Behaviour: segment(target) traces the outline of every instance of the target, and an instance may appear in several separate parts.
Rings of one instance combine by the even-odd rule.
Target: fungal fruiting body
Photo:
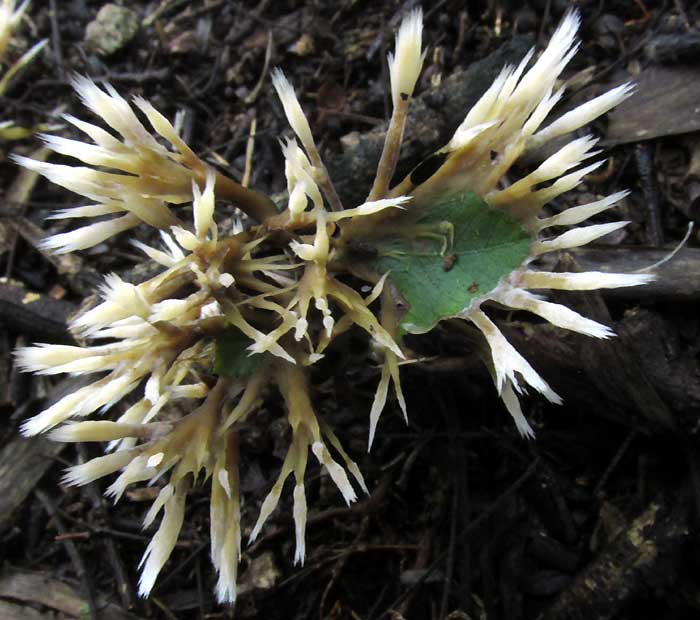
[[[585,125],[628,97],[630,86],[619,87],[540,127],[563,94],[554,82],[576,50],[577,13],[569,12],[538,59],[531,51],[517,67],[506,67],[469,113],[446,146],[432,156],[431,175],[413,173],[390,189],[409,107],[423,60],[421,12],[415,10],[402,22],[389,63],[394,108],[376,177],[365,204],[344,208],[320,156],[308,122],[291,85],[279,69],[273,72],[273,83],[295,136],[282,143],[289,201],[280,213],[269,199],[214,171],[185,145],[171,124],[142,98],[133,100],[156,133],[149,131],[115,90],[78,77],[73,83],[84,103],[110,126],[112,132],[70,116],[65,118],[93,142],[43,136],[53,151],[81,160],[83,166],[60,165],[16,157],[20,164],[89,199],[89,204],[62,211],[57,218],[102,219],[46,239],[46,247],[58,253],[88,248],[143,223],[159,230],[163,247],[134,244],[163,268],[159,275],[134,285],[113,274],[106,277],[100,303],[75,318],[70,328],[90,346],[38,345],[17,350],[18,363],[26,370],[43,374],[100,374],[98,378],[24,423],[23,432],[31,435],[50,430],[54,440],[108,442],[105,455],[68,469],[66,483],[83,484],[120,471],[106,492],[117,500],[129,485],[140,482],[158,485],[159,492],[143,523],[147,526],[164,513],[143,558],[139,592],[147,596],[174,546],[183,522],[187,490],[208,480],[211,485],[211,556],[219,575],[216,592],[220,602],[235,600],[237,566],[242,546],[239,435],[271,391],[281,395],[292,437],[278,477],[264,500],[249,538],[253,541],[278,504],[285,479],[293,476],[292,510],[296,533],[295,562],[304,563],[307,507],[304,480],[309,457],[318,461],[348,503],[367,488],[359,469],[313,404],[309,370],[340,335],[353,327],[363,330],[381,356],[381,375],[370,413],[370,445],[391,387],[405,416],[408,412],[401,388],[399,363],[408,356],[401,339],[405,333],[424,334],[445,318],[469,321],[485,336],[486,361],[499,393],[522,435],[533,435],[516,396],[529,385],[554,403],[561,399],[509,343],[483,308],[491,302],[534,313],[558,326],[602,339],[612,335],[610,329],[530,291],[548,289],[583,290],[644,284],[651,276],[595,273],[545,273],[532,268],[531,262],[542,253],[581,246],[623,226],[625,222],[576,226],[611,207],[625,195],[620,193],[544,218],[544,205],[573,187],[602,162],[579,166],[597,153],[592,136],[572,140],[525,177],[506,185],[503,178],[521,154]],[[232,234],[222,235],[214,218],[216,200],[231,203],[248,217],[234,217]],[[123,398],[131,402],[115,420],[77,420],[106,411]],[[347,283],[349,273],[371,284],[363,295]],[[552,239],[545,232],[554,227],[571,227]],[[191,202],[192,222],[182,215]]]

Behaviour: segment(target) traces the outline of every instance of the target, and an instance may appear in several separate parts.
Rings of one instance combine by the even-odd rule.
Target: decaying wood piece
[[[12,331],[26,334],[36,341],[45,340],[52,342],[67,342],[72,341],[67,325],[69,316],[76,310],[74,304],[64,300],[57,300],[45,295],[30,291],[18,284],[10,282],[0,282],[0,325],[6,329]]]
[[[10,605],[18,611],[27,615],[9,616],[24,619],[33,618],[32,612],[38,613],[37,618],[55,618],[54,614],[58,612],[70,618],[81,619],[85,617],[86,601],[80,596],[78,587],[69,583],[52,577],[45,573],[10,567],[6,567],[0,575],[0,617],[6,620],[8,616],[2,615],[4,609],[3,605]],[[99,616],[101,620],[139,620],[136,616],[105,600],[98,600]],[[49,608],[51,612],[45,614],[37,612],[26,605],[21,605],[17,602]]]
[[[16,604],[6,601],[0,600],[0,616],[5,620],[53,620],[55,615],[51,612],[41,612],[37,610],[20,604]]]
[[[59,443],[51,441],[44,437],[32,438],[16,437],[6,444],[0,452],[0,533],[13,525],[17,512],[43,476],[52,467],[59,467],[55,459],[65,446]]]
[[[700,409],[700,367],[697,362],[697,351],[695,346],[687,344],[687,331],[694,329],[693,322],[678,322],[674,316],[665,316],[653,311],[641,308],[627,311],[618,325],[617,330],[621,341],[628,350],[634,352],[644,372],[659,394],[673,409],[683,433],[695,437]]]
[[[663,578],[669,586],[675,576],[673,569],[682,545],[686,542],[690,534],[686,504],[682,501],[674,507],[666,499],[658,498],[634,519],[626,530],[615,538],[601,554],[578,575],[571,586],[561,594],[543,615],[543,620],[606,620],[617,615],[627,602],[641,593],[645,588],[660,585],[658,580]],[[658,569],[663,562],[663,572]],[[646,583],[649,578],[653,583]]]
[[[610,113],[608,130],[603,145],[608,146],[630,143],[666,136],[692,132],[700,129],[700,108],[697,103],[700,98],[700,83],[696,65],[668,67],[652,67],[645,69],[636,80],[636,93]]]
[[[660,34],[655,36],[645,44],[644,48],[645,56],[650,60],[657,63],[694,62],[700,53],[700,33],[694,32],[683,32],[685,33]]]
[[[18,436],[7,443],[0,451],[0,533],[13,525],[18,511],[41,479],[51,467],[62,468],[55,459],[65,447],[65,444],[51,441],[45,437],[24,438]],[[56,385],[49,394],[49,404],[56,401],[64,395],[77,389],[85,384],[86,377],[70,377]]]

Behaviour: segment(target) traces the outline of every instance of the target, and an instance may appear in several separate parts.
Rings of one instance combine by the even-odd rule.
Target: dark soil
[[[288,493],[259,540],[242,555],[239,599],[235,609],[217,607],[212,594],[215,576],[208,557],[208,492],[205,486],[191,495],[181,539],[148,601],[136,598],[137,565],[150,536],[140,525],[152,493],[136,488],[114,506],[101,498],[106,482],[79,489],[60,486],[62,468],[98,453],[98,448],[55,445],[42,439],[18,440],[18,426],[58,390],[74,390],[76,383],[19,375],[10,354],[18,343],[67,340],[66,318],[111,270],[138,279],[138,258],[126,235],[73,259],[49,260],[34,248],[42,229],[58,231],[58,223],[44,220],[51,210],[76,203],[76,197],[41,180],[25,202],[0,204],[0,294],[0,405],[5,421],[0,432],[0,616],[4,618],[109,618],[424,619],[675,619],[700,617],[700,588],[697,527],[700,516],[700,452],[697,436],[700,411],[699,323],[700,251],[696,232],[677,256],[658,270],[658,282],[642,289],[561,296],[568,305],[613,327],[620,337],[601,343],[538,323],[529,315],[502,313],[500,323],[509,338],[566,401],[560,408],[529,396],[523,407],[538,436],[533,442],[521,439],[468,343],[442,328],[411,344],[428,361],[404,368],[410,422],[406,427],[394,402],[385,412],[372,453],[366,454],[368,414],[378,374],[363,366],[365,351],[350,339],[316,371],[327,379],[315,405],[328,417],[364,473],[373,494],[349,509],[316,468],[308,481],[310,516],[305,567],[293,567],[293,528]],[[385,58],[401,15],[415,3],[391,0],[316,2],[230,0],[122,2],[145,21],[135,39],[106,59],[86,50],[83,34],[103,2],[36,0],[16,42],[21,49],[39,38],[50,37],[50,45],[2,98],[3,117],[29,125],[56,121],[59,110],[86,116],[68,82],[74,71],[111,82],[123,95],[141,94],[169,118],[184,113],[183,138],[206,160],[241,178],[251,120],[258,122],[251,185],[273,195],[286,189],[279,139],[290,132],[263,66],[269,37],[273,45],[270,66],[280,65],[294,84],[343,196],[366,192],[378,153],[374,137],[391,112]],[[570,81],[564,108],[628,79],[639,82],[638,95],[592,128],[608,146],[609,164],[569,195],[559,207],[628,188],[633,192],[620,209],[631,224],[608,243],[560,258],[561,269],[635,270],[666,256],[700,214],[700,70],[698,66],[700,7],[691,1],[582,2],[581,50],[564,74]],[[422,95],[402,169],[407,169],[441,145],[505,60],[516,61],[530,45],[544,46],[569,3],[553,0],[513,3],[443,0],[424,7],[428,56],[417,94]],[[245,517],[248,528],[278,471],[282,432],[276,403],[272,402],[248,435],[244,462]],[[19,170],[6,158],[10,152],[28,154],[39,146],[35,138],[4,145],[0,190],[6,198]],[[465,69],[495,53],[496,59],[468,78]],[[27,307],[25,294],[40,293],[41,304]]]

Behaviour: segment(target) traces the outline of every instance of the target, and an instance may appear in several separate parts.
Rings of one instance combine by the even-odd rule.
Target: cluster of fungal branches
[[[292,437],[278,477],[263,502],[249,539],[254,540],[278,505],[286,479],[292,478],[297,562],[304,563],[307,504],[304,484],[309,457],[320,463],[348,504],[368,488],[360,471],[315,405],[309,369],[351,328],[365,332],[379,359],[381,373],[369,416],[370,446],[391,388],[405,417],[409,412],[401,389],[400,366],[412,354],[403,343],[405,333],[426,333],[444,318],[470,321],[484,336],[484,358],[499,393],[522,435],[533,435],[516,396],[529,385],[553,403],[561,399],[508,342],[485,310],[491,303],[532,312],[563,328],[604,339],[611,330],[535,293],[531,289],[586,289],[640,285],[650,278],[645,275],[541,272],[530,265],[542,253],[583,245],[625,225],[621,222],[576,226],[613,206],[625,195],[620,193],[546,217],[542,209],[602,163],[580,164],[597,154],[592,136],[573,139],[529,174],[507,185],[504,180],[518,157],[552,139],[576,131],[626,98],[632,89],[621,86],[542,126],[564,91],[555,82],[577,48],[578,14],[569,12],[538,59],[532,50],[518,66],[506,66],[441,150],[429,155],[432,175],[411,174],[391,188],[411,100],[424,58],[421,11],[413,11],[402,21],[389,62],[393,111],[375,178],[363,205],[344,205],[335,190],[294,89],[279,69],[271,78],[295,136],[281,142],[289,200],[280,211],[269,197],[243,186],[206,164],[185,144],[172,124],[141,97],[127,103],[112,87],[77,76],[73,83],[83,103],[112,130],[67,115],[64,120],[89,138],[88,142],[45,134],[44,141],[54,152],[79,160],[81,165],[59,165],[16,156],[17,162],[88,200],[56,214],[55,218],[88,220],[88,224],[49,237],[44,245],[56,253],[84,250],[140,225],[158,229],[160,244],[133,243],[161,268],[159,275],[135,285],[114,274],[105,277],[101,302],[75,318],[70,327],[85,346],[42,344],[18,350],[17,359],[23,369],[42,374],[94,374],[97,378],[24,423],[28,436],[47,431],[57,441],[106,443],[105,455],[68,469],[66,483],[83,484],[119,472],[106,493],[118,500],[129,485],[145,482],[160,489],[143,522],[146,528],[162,513],[159,526],[144,555],[139,592],[147,596],[174,547],[184,519],[186,497],[193,485],[211,485],[211,556],[218,575],[217,599],[233,602],[242,543],[240,467],[246,467],[239,436],[268,397],[280,396]],[[215,217],[217,203],[237,208],[233,234],[221,235]],[[124,398],[131,404],[115,421],[104,413]],[[361,291],[350,284],[358,279],[370,285]],[[552,238],[550,229],[570,227]],[[143,126],[135,107],[151,126]]]

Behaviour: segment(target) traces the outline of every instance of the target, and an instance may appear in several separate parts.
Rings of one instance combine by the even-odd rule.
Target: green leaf
[[[214,371],[217,375],[238,378],[246,378],[256,372],[267,360],[267,353],[251,355],[247,349],[253,342],[238,329],[234,327],[228,327],[216,340],[216,349],[214,363]]]
[[[433,328],[440,320],[457,315],[473,301],[496,288],[500,280],[522,264],[529,254],[531,238],[519,222],[501,210],[492,208],[475,193],[467,192],[444,197],[429,209],[428,213],[414,223],[394,226],[391,236],[371,241],[377,253],[369,261],[371,269],[380,275],[390,270],[389,277],[410,307],[401,320],[401,332],[424,333]],[[450,229],[454,237],[450,246]]]

